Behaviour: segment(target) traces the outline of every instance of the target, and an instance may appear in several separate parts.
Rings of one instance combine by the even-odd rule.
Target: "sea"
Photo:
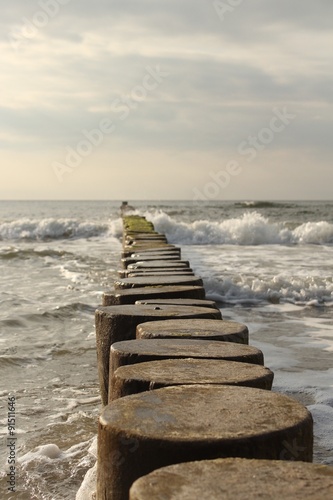
[[[97,421],[101,408],[98,385],[95,342],[94,311],[101,302],[103,292],[111,289],[119,268],[122,228],[119,209],[121,201],[0,201],[0,498],[30,500],[84,499],[84,477],[95,464]],[[250,328],[250,343],[263,351],[266,365],[275,373],[273,389],[293,397],[307,406],[313,415],[315,439],[314,462],[333,466],[333,201],[209,201],[205,202],[179,201],[129,201],[136,211],[154,223],[156,230],[166,234],[168,241],[182,247],[182,257],[190,260],[192,268],[203,278],[207,297],[218,302],[223,318],[243,322]]]

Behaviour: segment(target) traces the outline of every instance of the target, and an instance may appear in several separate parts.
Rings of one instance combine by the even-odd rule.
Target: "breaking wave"
[[[320,278],[293,276],[295,277],[291,277],[281,274],[273,277],[265,276],[258,277],[247,275],[242,275],[233,277],[226,277],[222,280],[218,280],[213,277],[204,278],[204,283],[207,294],[207,298],[223,303],[234,304],[255,305],[263,302],[269,302],[275,304],[286,302],[298,305],[313,307],[333,306],[333,281],[330,277],[326,279]]]
[[[24,219],[13,221],[0,223],[0,240],[39,240],[46,241],[58,239],[70,239],[89,238],[103,236],[109,236],[120,237],[122,230],[121,219],[100,223],[92,222],[84,222],[73,219],[64,218],[60,219],[50,218],[39,220]]]
[[[271,244],[290,245],[307,244],[328,245],[333,244],[333,224],[326,221],[304,223],[294,229],[290,229],[283,224],[273,223],[257,212],[248,212],[237,218],[227,219],[220,222],[213,222],[206,220],[200,220],[190,223],[178,222],[162,211],[157,211],[153,213],[145,213],[146,217],[153,222],[156,230],[166,234],[169,242],[178,244],[191,245],[227,244],[236,245],[264,245]]]

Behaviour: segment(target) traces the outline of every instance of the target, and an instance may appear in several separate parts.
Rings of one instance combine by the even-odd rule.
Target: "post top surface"
[[[123,305],[100,306],[100,307],[96,309],[96,314],[111,316],[141,316],[144,318],[148,316],[164,317],[168,316],[173,317],[179,316],[186,317],[192,317],[196,315],[202,315],[207,316],[207,318],[215,321],[220,319],[220,311],[211,308],[190,306],[172,305],[163,305],[165,304],[157,305],[152,304],[150,305],[144,305],[127,304]]]
[[[275,460],[261,460],[237,458],[227,458],[225,459],[205,460],[178,464],[161,468],[135,481],[130,492],[130,500],[149,500],[153,498],[157,500],[192,500],[197,497],[203,500],[209,500],[222,497],[226,500],[255,500],[259,498],[275,500],[331,500],[333,496],[333,468],[327,466],[302,462]]]
[[[261,354],[260,350],[253,346],[231,342],[203,340],[179,339],[145,339],[122,341],[113,343],[111,347],[111,352],[116,352],[129,354],[150,355],[157,355],[173,357],[195,358],[226,359],[233,359],[252,355]]]
[[[100,425],[116,429],[128,435],[139,435],[142,440],[146,435],[148,439],[158,439],[170,441],[175,439],[179,442],[195,441],[197,442],[231,440],[235,438],[244,439],[294,428],[304,422],[312,423],[311,414],[304,406],[289,397],[282,394],[249,387],[214,385],[182,385],[163,388],[132,395],[114,401],[104,409],[100,417]]]
[[[189,334],[194,336],[204,334],[202,333],[219,334],[230,334],[234,333],[247,332],[248,330],[247,325],[234,321],[228,320],[224,320],[216,322],[215,320],[197,319],[193,319],[189,320],[185,319],[169,319],[171,320],[155,321],[148,323],[144,323],[137,326],[137,330],[142,334],[147,334],[162,335],[167,334],[171,336],[173,335],[184,335]]]

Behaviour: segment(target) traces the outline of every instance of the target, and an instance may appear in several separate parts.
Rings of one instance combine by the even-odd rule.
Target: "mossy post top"
[[[125,233],[140,233],[157,234],[155,230],[152,222],[148,221],[143,217],[138,215],[123,215],[123,225]]]

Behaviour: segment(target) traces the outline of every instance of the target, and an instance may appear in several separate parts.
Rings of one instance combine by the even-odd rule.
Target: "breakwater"
[[[312,419],[306,408],[290,398],[270,391],[273,375],[264,365],[263,353],[250,346],[246,326],[223,320],[220,313],[211,301],[205,301],[205,292],[200,279],[194,275],[189,263],[181,260],[181,249],[167,243],[165,236],[156,233],[152,225],[140,217],[124,216],[124,229],[122,265],[114,291],[105,294],[103,306],[96,310],[96,331],[100,384],[104,409],[100,417],[98,447],[97,498],[110,499],[140,498],[158,498],[171,488],[170,481],[164,481],[168,473],[181,482],[182,488],[193,485],[193,470],[201,465],[203,470],[218,471],[222,478],[231,468],[236,485],[240,458],[250,472],[265,465],[266,476],[281,471],[281,477],[287,477],[286,467],[294,477],[296,486],[300,468],[291,463],[281,465],[280,461],[312,461]],[[152,480],[141,477],[153,472],[156,489],[152,497],[148,487]],[[320,473],[314,465],[310,471],[314,477]],[[168,468],[152,472],[164,466],[174,467],[171,472]],[[209,498],[220,498],[213,492]],[[174,481],[175,492],[180,486]],[[198,489],[197,498],[203,498]]]

